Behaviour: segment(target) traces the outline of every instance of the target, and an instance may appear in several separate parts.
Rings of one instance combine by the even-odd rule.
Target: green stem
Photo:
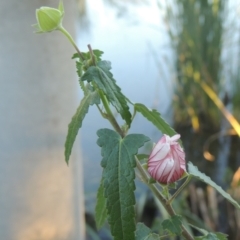
[[[173,208],[172,207],[171,203],[168,203],[168,202],[156,186],[152,184],[148,184],[148,181],[149,177],[139,161],[136,156],[137,169],[139,170],[139,171],[143,180],[152,191],[154,194],[162,204],[170,216],[175,216],[176,214]],[[182,223],[181,229],[182,227],[182,235],[186,238],[184,239],[190,240],[194,240],[193,236],[190,234],[183,224]]]
[[[134,110],[131,121],[132,123],[135,117],[137,112],[134,106]]]
[[[114,128],[116,132],[117,132],[122,136],[120,137],[124,137],[124,133],[117,122],[109,106],[109,105],[108,101],[106,97],[101,90],[99,90],[99,94],[102,101],[102,102],[107,114],[107,118],[110,122]]]
[[[92,60],[93,63],[96,67],[96,63],[93,51],[90,44],[87,45],[87,46],[89,50]]]
[[[107,114],[104,115],[109,121],[112,125],[116,132],[118,132],[121,136],[122,138],[125,135],[121,128],[117,122],[113,114],[109,105],[109,103],[106,97],[102,91],[102,90],[99,89],[99,95],[102,101],[104,107]],[[94,56],[93,51],[90,44],[88,44],[88,48],[91,56],[92,58],[93,64],[96,65],[95,59]],[[97,90],[97,87],[96,88]],[[100,112],[101,114],[101,111]]]
[[[106,98],[106,97],[101,90],[99,90],[99,94],[105,109],[107,114],[105,117],[108,119],[116,131],[117,131],[123,138],[125,134],[124,133],[117,122],[109,106],[109,104]],[[72,37],[69,33],[64,27],[60,27],[59,29],[68,39],[72,44],[78,53],[81,59],[84,60],[84,58],[81,52],[78,48],[75,42]],[[88,45],[89,50],[92,56],[94,65],[96,64],[92,49],[90,45]],[[100,113],[102,114],[101,110]]]
[[[167,203],[170,204],[177,196],[186,186],[190,181],[192,178],[191,174],[190,176],[189,174],[187,178],[185,181],[172,196],[168,201]]]
[[[74,47],[78,53],[81,59],[84,60],[84,58],[81,52],[77,46],[71,35],[69,33],[64,27],[60,27],[59,29],[68,39]]]
[[[107,117],[106,113],[103,112],[101,108],[100,108],[98,104],[96,104],[97,107],[100,113],[103,118],[107,119]]]

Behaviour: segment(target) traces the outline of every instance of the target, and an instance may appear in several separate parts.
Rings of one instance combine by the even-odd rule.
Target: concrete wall
[[[69,168],[64,161],[64,143],[68,125],[79,101],[77,96],[78,88],[77,77],[75,71],[75,63],[70,59],[74,50],[65,37],[59,32],[38,35],[33,33],[32,24],[36,23],[35,16],[35,9],[44,5],[58,7],[58,1],[6,0],[8,1],[0,1],[0,239],[5,240],[71,240],[84,239],[83,202],[83,195],[81,167],[81,156],[78,143],[76,142]],[[64,25],[74,36],[75,0],[64,1],[66,15]]]

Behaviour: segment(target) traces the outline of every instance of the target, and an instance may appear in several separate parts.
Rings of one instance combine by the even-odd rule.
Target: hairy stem
[[[93,64],[96,65],[96,63],[93,51],[90,44],[87,45],[92,58]]]
[[[71,35],[69,33],[64,27],[62,27],[58,29],[68,38],[68,39],[74,47],[78,53],[81,59],[84,60],[84,58],[80,50],[77,46]]]
[[[118,132],[121,136],[122,137],[124,137],[125,134],[124,133],[119,125],[116,120],[113,114],[109,105],[109,103],[105,95],[102,90],[99,89],[99,95],[103,104],[104,107],[107,114],[104,115],[109,121],[117,133]],[[92,58],[93,64],[96,65],[95,58],[93,52],[93,51],[90,44],[88,44],[88,48]],[[101,111],[100,112],[101,114]]]
[[[119,125],[116,120],[109,106],[108,100],[107,99],[103,92],[100,90],[99,89],[99,94],[102,101],[102,102],[107,114],[106,117],[112,125],[116,132],[117,132],[122,136],[120,137],[124,137],[124,133]]]
[[[171,204],[165,198],[161,193],[158,188],[154,185],[153,184],[149,184],[148,181],[149,178],[146,172],[136,157],[137,167],[137,168],[139,171],[143,180],[151,190],[158,199],[162,204],[170,216],[172,216],[176,215],[176,214]],[[190,234],[183,224],[182,223],[181,229],[182,227],[182,235],[186,238],[184,239],[190,240],[194,240],[193,236]]]

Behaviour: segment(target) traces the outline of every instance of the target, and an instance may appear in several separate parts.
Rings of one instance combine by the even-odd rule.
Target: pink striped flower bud
[[[152,178],[161,183],[166,184],[175,182],[181,178],[183,174],[186,170],[185,157],[185,153],[180,145],[177,141],[181,135],[177,134],[171,137],[164,134],[163,136],[154,147],[149,157],[148,162],[148,171]]]

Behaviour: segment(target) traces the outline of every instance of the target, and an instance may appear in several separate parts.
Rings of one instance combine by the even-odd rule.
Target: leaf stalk
[[[122,137],[124,137],[124,133],[119,125],[116,120],[109,106],[108,100],[107,99],[103,92],[100,90],[99,89],[99,94],[102,101],[102,102],[107,114],[106,117],[109,121],[117,133],[118,132],[121,136]]]

